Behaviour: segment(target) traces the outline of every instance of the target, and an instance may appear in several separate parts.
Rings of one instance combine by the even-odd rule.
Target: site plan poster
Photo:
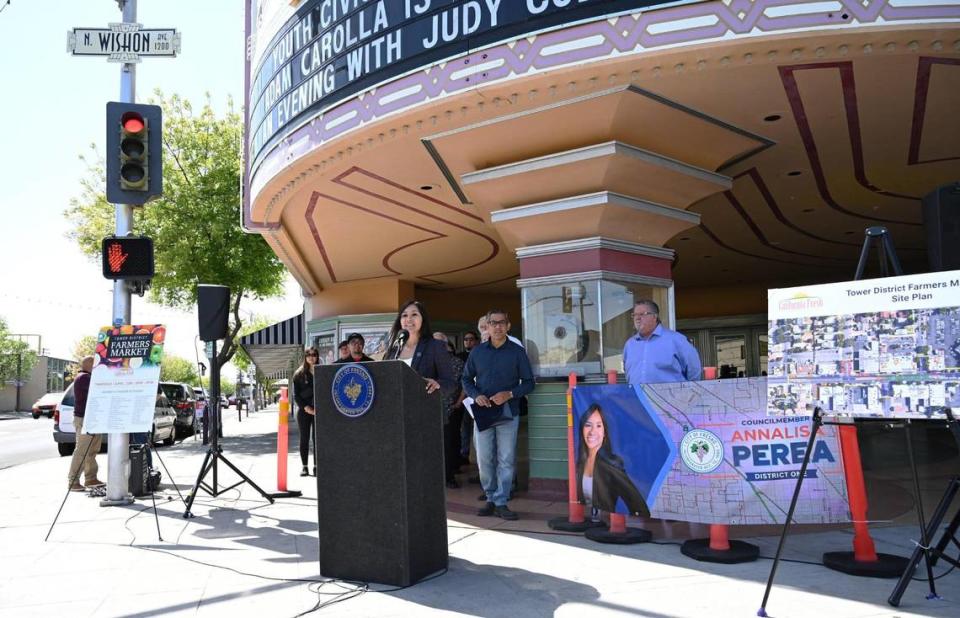
[[[104,327],[99,331],[83,429],[87,433],[118,433],[147,432],[151,430],[156,401],[165,336],[165,327],[161,325],[125,325],[118,327]]]
[[[574,389],[575,455],[579,479],[581,454],[587,433],[583,416],[595,405],[603,410],[609,449],[645,500],[653,518],[711,524],[748,525],[783,524],[796,485],[812,425],[809,416],[771,417],[766,414],[766,378],[736,379],[642,385],[585,386]],[[841,455],[835,426],[822,427],[814,444],[793,521],[810,524],[849,522],[849,510]],[[618,498],[616,512],[627,513],[622,500]],[[593,492],[603,499],[603,492]]]
[[[768,290],[769,316],[768,405],[771,414],[809,413],[817,405],[829,416],[943,418],[943,407],[957,408],[960,403],[960,270],[784,289]]]

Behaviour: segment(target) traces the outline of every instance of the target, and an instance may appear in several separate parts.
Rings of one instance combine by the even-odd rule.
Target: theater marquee
[[[303,3],[266,44],[251,75],[249,136],[251,169],[256,167],[267,148],[316,114],[365,89],[405,73],[442,60],[466,54],[489,45],[556,27],[646,7],[681,4],[652,0],[382,0],[318,0]],[[472,67],[467,70],[473,72],[482,68]]]

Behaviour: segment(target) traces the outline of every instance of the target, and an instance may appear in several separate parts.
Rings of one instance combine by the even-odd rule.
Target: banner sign
[[[165,336],[165,327],[161,325],[124,325],[118,328],[104,326],[98,334],[94,368],[92,372],[84,423],[84,431],[88,434],[146,432],[151,430],[154,416]]]
[[[827,414],[864,417],[917,418],[943,418],[943,408],[960,406],[960,271],[950,271],[768,291],[769,343],[768,361],[769,411],[774,414],[807,413],[817,405]]]
[[[463,55],[493,43],[536,33],[540,30],[660,4],[678,4],[661,0],[368,0],[306,0],[266,46],[251,77],[249,129],[251,170],[266,147],[287,133],[284,127],[296,128],[296,120],[309,118],[363,89],[446,58]],[[502,61],[463,66],[457,75],[469,83],[472,75],[499,67]]]
[[[598,509],[627,514],[639,510],[630,505],[633,488],[641,495],[652,517],[709,524],[750,525],[783,524],[797,480],[811,429],[810,417],[771,417],[766,414],[766,381],[763,377],[732,380],[641,385],[582,386],[574,390],[575,455],[577,459],[578,495],[584,497],[583,486],[592,486],[593,503]],[[849,522],[849,513],[840,449],[834,426],[822,427],[813,449],[794,518],[795,523],[826,523]],[[583,483],[591,449],[596,450],[592,478]],[[605,437],[596,436],[598,419]]]

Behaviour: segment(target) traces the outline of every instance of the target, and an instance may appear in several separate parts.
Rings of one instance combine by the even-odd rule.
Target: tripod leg
[[[924,552],[924,556],[930,592],[928,599],[938,598],[936,591],[935,579],[933,575],[932,553],[930,547],[930,540],[932,536],[928,535],[918,474],[915,461],[910,430],[911,426],[909,419],[904,426],[909,464],[912,472],[919,524],[921,537],[920,544]]]
[[[911,580],[922,555],[926,552],[926,541],[922,541],[914,550],[906,567],[888,599],[888,603],[892,606],[898,606],[901,598]],[[933,537],[950,507],[952,501],[957,493],[959,487],[956,479],[954,479],[941,499],[923,535],[926,539]],[[951,525],[955,532],[960,514],[955,518]],[[941,541],[945,549],[945,542]],[[949,539],[945,534],[944,539]]]
[[[947,546],[952,539],[955,544],[960,545],[956,540],[956,536],[960,522],[960,509],[958,511],[944,533],[941,539],[938,543],[934,552],[934,565],[938,558],[945,553]],[[942,500],[941,505],[945,500],[948,507],[960,489],[960,476],[951,480],[947,492]],[[940,512],[941,506],[939,506],[935,514],[940,514],[940,518],[944,517],[946,513],[946,508],[941,515]],[[931,539],[936,533],[936,526],[933,526],[933,531],[929,536]],[[939,519],[936,523],[939,525]]]
[[[188,496],[186,502],[186,508],[183,517],[186,519],[192,517],[191,510],[195,497],[201,485],[202,480],[207,472],[211,457],[212,449],[208,449],[195,484]]]
[[[791,524],[800,493],[802,485],[818,433],[822,423],[822,411],[817,407],[813,414],[811,431],[804,457],[786,518],[768,579],[762,603],[757,615],[762,617],[767,616],[765,608],[769,597],[789,528]]]
[[[152,499],[153,507],[158,534],[158,540],[162,542],[163,541],[159,524],[159,520],[154,491],[151,490],[150,494]]]
[[[159,451],[153,453],[157,457],[168,476],[183,503],[186,504],[186,502],[178,486],[174,480],[172,475],[162,459],[159,455]]]
[[[248,483],[267,500],[272,504],[274,502],[274,498],[267,493],[257,485],[248,477],[235,466],[225,457],[222,454],[218,457],[242,479]]]
[[[69,487],[54,519],[45,537],[44,542],[48,540],[53,528],[57,521],[74,484],[78,484],[79,482],[80,475],[83,469],[82,462],[75,476],[69,479]],[[88,441],[83,457],[81,461],[85,461],[87,455],[92,441]]]

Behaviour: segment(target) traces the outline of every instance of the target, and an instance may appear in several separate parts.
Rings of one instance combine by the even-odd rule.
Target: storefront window
[[[597,299],[598,281],[589,281],[528,287],[523,289],[523,306],[525,343],[535,374],[543,376],[564,376],[575,370],[580,375],[600,372],[601,347],[599,323],[599,309]]]
[[[603,311],[603,371],[613,370],[622,371],[622,356],[624,343],[635,334],[632,316],[632,310],[635,302],[639,300],[650,299],[657,303],[661,311],[661,321],[668,322],[666,316],[669,311],[668,302],[668,289],[663,287],[610,281],[601,281],[601,303]]]
[[[333,333],[323,333],[313,337],[313,346],[317,348],[320,356],[319,360],[319,364],[332,364],[337,358],[337,342]]]
[[[661,307],[661,313],[668,313],[668,288],[656,286],[605,280],[592,281],[555,283],[523,287],[523,314],[525,343],[535,374],[539,376],[566,376],[572,371],[580,375],[600,374],[610,369],[621,371],[623,344],[633,334],[632,309],[635,300],[652,299]]]

